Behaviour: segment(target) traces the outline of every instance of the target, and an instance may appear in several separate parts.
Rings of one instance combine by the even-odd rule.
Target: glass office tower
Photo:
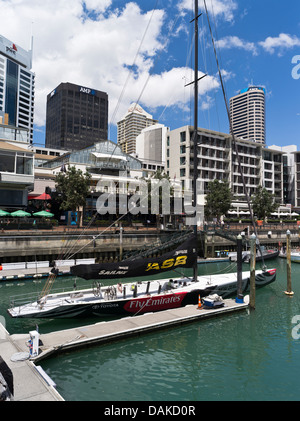
[[[71,151],[78,150],[92,145],[102,140],[107,140],[108,132],[108,95],[103,92],[70,83],[62,83],[47,96],[46,131],[46,147],[66,150]]]
[[[4,123],[16,127],[28,129],[28,141],[32,144],[33,134],[34,104],[34,94],[35,74],[31,71],[32,63],[32,49],[27,51],[0,35],[0,123]]]

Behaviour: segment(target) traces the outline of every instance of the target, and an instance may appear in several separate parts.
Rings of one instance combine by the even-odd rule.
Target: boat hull
[[[300,263],[300,253],[298,252],[292,252],[291,255],[291,262],[298,263]]]
[[[127,298],[117,296],[112,299],[105,299],[103,297],[95,297],[91,290],[85,293],[81,292],[59,294],[47,297],[47,301],[44,306],[37,302],[14,308],[8,309],[8,313],[15,318],[85,318],[89,317],[114,315],[118,316],[143,314],[150,312],[154,312],[176,308],[183,307],[190,304],[197,304],[199,297],[203,298],[212,294],[217,294],[225,298],[231,297],[237,295],[237,285],[236,274],[229,274],[225,275],[219,275],[198,277],[198,281],[192,282],[187,286],[183,286],[166,291],[146,293],[143,290],[136,298],[132,295]],[[276,269],[257,273],[255,278],[256,288],[261,288],[275,281],[276,277]],[[249,291],[250,281],[250,272],[246,272],[242,278],[242,284],[241,289],[243,294]],[[144,286],[146,290],[146,282]]]

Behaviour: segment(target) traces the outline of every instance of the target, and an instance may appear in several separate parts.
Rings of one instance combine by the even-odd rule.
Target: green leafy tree
[[[232,194],[228,182],[226,181],[213,180],[208,183],[208,191],[206,195],[206,201],[204,209],[205,217],[207,219],[217,218],[219,220],[221,216],[225,214],[230,209],[232,200]]]
[[[86,199],[89,193],[90,181],[91,175],[88,173],[84,173],[80,170],[76,170],[75,166],[73,166],[68,168],[67,172],[62,172],[57,175],[55,179],[55,185],[57,193],[60,198],[60,209],[64,210],[77,211],[81,211],[86,202]]]
[[[269,216],[272,212],[276,211],[276,210],[278,206],[275,202],[275,200],[274,195],[261,186],[259,186],[257,190],[256,194],[251,197],[252,206],[253,212],[257,217],[259,219],[264,219]]]

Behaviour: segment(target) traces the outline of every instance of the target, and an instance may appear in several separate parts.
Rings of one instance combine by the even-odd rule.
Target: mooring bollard
[[[256,235],[252,233],[250,243],[251,243],[250,258],[250,300],[249,304],[251,309],[255,309],[255,295],[256,291],[255,280],[255,276],[256,256]]]
[[[242,289],[242,236],[238,234],[237,239],[237,293],[236,302],[238,303],[242,303],[244,302],[243,298]]]
[[[287,289],[285,292],[285,294],[289,296],[293,296],[294,294],[293,290],[292,292],[291,277],[291,238],[290,236],[291,234],[289,230],[287,230],[287,238],[286,251],[287,271]]]

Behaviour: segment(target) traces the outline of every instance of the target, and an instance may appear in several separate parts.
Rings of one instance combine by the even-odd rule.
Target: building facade
[[[62,149],[70,151],[84,148],[94,144],[102,140],[107,140],[108,132],[108,95],[104,92],[99,91],[70,83],[60,83],[47,97],[46,124],[46,140],[45,144],[46,148]]]
[[[164,172],[165,168],[165,155],[166,139],[169,129],[165,126],[161,124],[156,124],[142,130],[141,134],[137,136],[136,141],[136,155],[138,159],[142,162],[143,169],[146,177],[158,171]]]
[[[131,105],[122,120],[117,123],[117,141],[118,145],[122,148],[122,151],[128,154],[136,153],[136,139],[143,129],[158,123],[158,121],[153,119],[152,115],[146,112],[142,107],[137,104],[131,104]]]
[[[27,202],[28,192],[34,189],[34,153],[28,147],[28,142],[23,140],[28,138],[28,129],[14,128],[10,126],[0,124],[0,204],[1,208],[9,211],[19,209],[27,206]]]
[[[30,144],[33,140],[34,101],[35,74],[31,71],[32,63],[32,49],[27,51],[4,37],[0,35],[0,123],[14,127],[27,128]]]
[[[300,212],[300,153],[298,150],[295,154],[295,159],[294,157],[295,163],[295,182],[294,186],[295,192],[295,207],[298,212]]]
[[[231,136],[227,134],[198,128],[198,162],[197,177],[203,187],[203,194],[207,192],[208,183],[213,180],[228,181],[234,196],[234,206],[246,206],[244,189],[237,156]],[[261,144],[241,139],[236,139],[239,156],[246,186],[249,195],[256,194],[257,187],[261,185],[274,195],[276,200],[279,204],[283,203],[283,152],[266,148]],[[167,136],[166,157],[166,170],[171,179],[181,180],[183,189],[187,181],[192,185],[194,169],[193,140],[192,142],[193,127],[185,126],[178,129],[170,131]]]
[[[239,94],[231,98],[230,99],[230,116],[232,128],[234,135],[240,138],[253,141],[258,143],[265,144],[266,139],[265,130],[265,89],[261,87],[251,86],[246,89],[241,90]]]

